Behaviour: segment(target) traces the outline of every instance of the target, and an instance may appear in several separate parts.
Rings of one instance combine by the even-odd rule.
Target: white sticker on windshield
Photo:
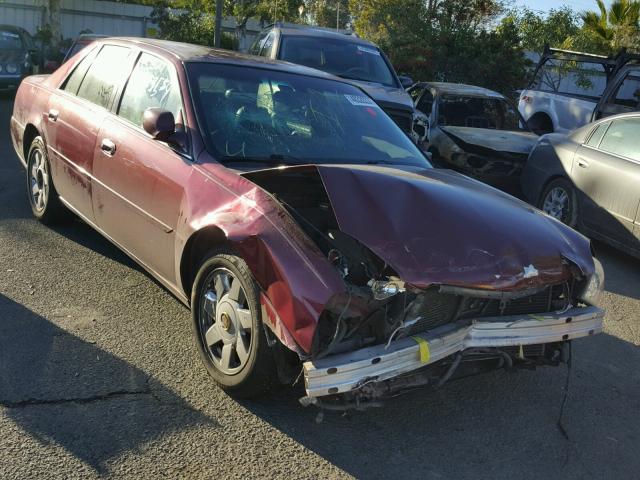
[[[371,54],[378,55],[379,57],[380,53],[377,49],[368,47],[361,46],[357,46],[357,49],[360,51]]]
[[[376,107],[378,106],[372,99],[366,96],[355,95],[351,95],[345,94],[345,98],[354,106]]]
[[[14,33],[8,32],[1,32],[3,37],[14,38],[19,38],[19,35]]]

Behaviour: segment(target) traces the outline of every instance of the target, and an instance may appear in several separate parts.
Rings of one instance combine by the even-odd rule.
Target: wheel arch
[[[537,125],[540,126],[547,126],[551,129],[548,131],[543,132],[545,133],[551,133],[555,132],[556,128],[556,124],[553,117],[548,111],[540,110],[530,116],[527,120],[527,125],[535,132],[541,131],[539,128],[533,127]]]
[[[182,288],[186,295],[187,299],[191,299],[192,286],[200,264],[207,252],[211,249],[228,243],[228,238],[224,231],[219,227],[215,225],[209,225],[192,233],[186,242],[183,250],[181,256],[179,271]]]
[[[23,136],[23,146],[22,144],[23,152],[23,157],[27,163],[29,150],[33,141],[36,137],[41,135],[37,128],[31,122],[25,126],[25,130]]]

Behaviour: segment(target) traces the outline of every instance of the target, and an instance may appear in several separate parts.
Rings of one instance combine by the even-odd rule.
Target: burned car
[[[438,165],[454,169],[492,185],[511,191],[519,182],[519,177],[530,152],[538,140],[538,136],[529,131],[524,120],[514,106],[501,94],[484,88],[462,84],[435,82],[421,82],[410,88],[409,92],[414,100],[416,108],[429,125],[427,139],[421,146],[431,152],[433,161]]]
[[[11,123],[12,142],[27,171],[27,189],[34,216],[48,225],[73,212],[132,257],[192,310],[194,338],[204,365],[217,384],[237,396],[254,396],[303,376],[307,403],[345,407],[375,403],[389,395],[417,385],[440,385],[465,371],[559,363],[569,340],[601,332],[603,312],[597,305],[604,280],[586,237],[525,204],[455,172],[433,169],[422,153],[378,105],[360,89],[336,77],[300,66],[197,46],[145,39],[99,39],[50,76],[27,77],[18,91]]]

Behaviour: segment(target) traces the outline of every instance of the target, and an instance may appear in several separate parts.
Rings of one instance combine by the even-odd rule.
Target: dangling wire
[[[572,347],[570,341],[568,344],[569,356],[567,360],[567,372],[563,398],[562,401],[558,419],[557,422],[557,426],[559,430],[566,440],[570,440],[568,434],[562,423],[563,416],[566,403],[567,402],[570,384],[571,373],[572,357]]]

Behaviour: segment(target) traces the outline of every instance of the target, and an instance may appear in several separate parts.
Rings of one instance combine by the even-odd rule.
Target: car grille
[[[402,111],[386,109],[384,110],[400,128],[407,133],[412,133],[413,119],[411,113]]]
[[[436,289],[429,289],[418,295],[412,304],[406,318],[420,318],[410,329],[410,334],[420,333],[444,324],[459,320],[467,319],[543,313],[560,310],[568,306],[569,290],[567,283],[551,286],[530,296],[503,301],[496,299],[483,298],[441,293]]]

